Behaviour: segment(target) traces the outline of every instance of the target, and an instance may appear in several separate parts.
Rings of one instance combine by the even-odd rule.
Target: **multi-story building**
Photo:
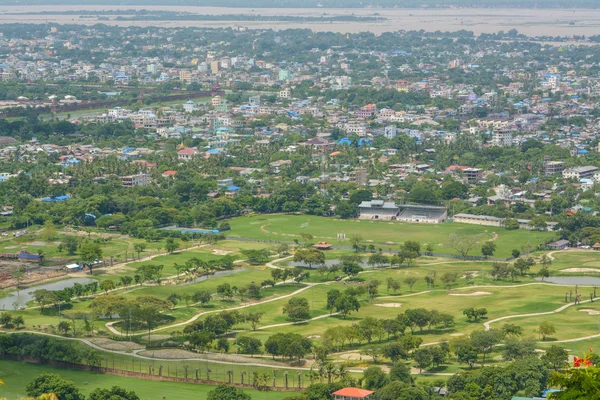
[[[577,167],[563,170],[562,174],[565,179],[573,178],[579,180],[583,178],[589,178],[594,176],[598,172],[598,168],[594,166],[583,166],[581,167]]]
[[[547,176],[553,175],[555,174],[562,173],[565,167],[565,163],[560,161],[548,161],[544,163],[544,174]]]
[[[138,186],[145,186],[150,185],[151,181],[150,175],[145,173],[140,174],[123,176],[121,178],[122,186],[128,188],[132,188]]]
[[[469,183],[474,183],[480,181],[483,177],[483,170],[478,168],[467,168],[463,170],[463,172]]]
[[[513,141],[512,132],[508,130],[504,129],[498,129],[493,132],[493,136],[491,142],[493,146],[502,147],[508,147],[513,145]]]
[[[388,139],[393,139],[397,134],[397,127],[393,125],[389,125],[391,126],[386,126],[384,129],[384,137],[386,137]]]

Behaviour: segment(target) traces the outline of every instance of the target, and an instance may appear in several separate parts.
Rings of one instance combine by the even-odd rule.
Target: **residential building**
[[[389,125],[391,126],[386,126],[384,129],[384,137],[386,137],[388,139],[393,139],[397,134],[397,127],[393,125]]]
[[[544,163],[544,174],[547,176],[553,175],[555,174],[562,173],[565,167],[565,163],[560,161],[548,161]]]
[[[479,181],[483,178],[483,170],[478,168],[467,168],[462,170],[469,183],[475,183]]]
[[[121,177],[122,186],[128,188],[132,188],[138,186],[146,186],[151,183],[151,179],[150,175],[145,173],[140,173],[142,174],[130,175]]]
[[[583,166],[581,167],[577,167],[563,170],[562,174],[564,179],[568,179],[573,178],[579,180],[585,178],[593,177],[596,172],[598,172],[598,168],[593,166]]]
[[[492,146],[503,147],[508,147],[513,145],[513,141],[512,132],[508,130],[504,129],[498,129],[493,132],[493,136],[491,142]]]

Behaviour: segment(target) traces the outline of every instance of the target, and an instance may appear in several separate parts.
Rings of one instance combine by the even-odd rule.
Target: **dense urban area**
[[[375,400],[596,399],[600,377],[600,215],[600,35],[563,37],[551,35],[527,36],[514,29],[492,33],[399,30],[385,34],[316,32],[310,29],[247,29],[244,16],[234,28],[83,25],[50,23],[0,24],[0,398],[79,400],[199,399],[220,400]],[[83,5],[76,14],[138,22],[212,17],[168,11],[86,11]],[[382,9],[377,15],[334,18],[375,23],[386,16]],[[288,21],[321,21],[318,15]]]

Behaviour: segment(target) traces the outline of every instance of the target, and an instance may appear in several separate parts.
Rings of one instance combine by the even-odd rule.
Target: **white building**
[[[397,127],[393,125],[389,125],[391,126],[386,126],[384,129],[384,136],[388,139],[393,139],[397,134]]]
[[[513,141],[512,132],[504,130],[498,130],[493,132],[492,142],[492,146],[503,147],[508,147],[513,145]]]

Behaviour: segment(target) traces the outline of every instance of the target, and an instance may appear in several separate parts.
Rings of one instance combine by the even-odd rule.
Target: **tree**
[[[51,219],[47,219],[45,222],[43,227],[40,233],[40,237],[44,240],[47,241],[51,241],[55,239],[57,235],[57,231],[56,227]]]
[[[485,364],[486,355],[494,346],[500,342],[501,338],[501,334],[495,330],[492,329],[488,330],[479,330],[471,332],[471,341],[473,346],[483,355],[482,366]]]
[[[444,288],[449,289],[457,282],[458,278],[458,274],[455,272],[447,272],[442,275],[441,280],[444,286]]]
[[[557,345],[553,345],[542,355],[541,359],[550,365],[554,369],[557,371],[567,365],[569,357],[568,351],[565,349]]]
[[[4,326],[5,328],[12,324],[11,323],[13,319],[12,315],[6,312],[4,312],[0,314],[0,325]]]
[[[149,264],[145,264],[140,266],[136,269],[137,274],[140,278],[140,284],[141,284],[147,281],[157,281],[161,278],[163,269],[163,265]]]
[[[88,400],[138,400],[140,399],[134,391],[127,391],[127,390],[117,386],[113,386],[113,387],[109,389],[105,389],[97,388],[92,391],[89,396]]]
[[[171,308],[171,303],[155,296],[148,295],[138,297],[135,301],[135,306],[132,311],[133,317],[137,322],[141,322],[145,324],[148,332],[148,341],[150,341],[150,333],[153,327],[163,318],[162,313],[163,311],[167,311]]]
[[[479,235],[459,235],[455,233],[450,234],[450,239],[448,243],[449,247],[453,248],[460,254],[462,258],[467,258],[468,254],[481,240]]]
[[[221,384],[207,394],[207,400],[251,400],[251,396],[247,394],[241,389],[233,386],[229,386]]]
[[[130,276],[122,276],[121,275],[120,280],[123,286],[128,287],[133,282],[133,278]]]
[[[415,309],[407,309],[404,315],[412,332],[414,329],[414,327],[419,327],[419,329],[422,333],[424,327],[428,325],[431,317],[431,313],[427,310],[423,308],[419,308]]]
[[[356,252],[359,252],[363,238],[360,234],[353,234],[350,240],[352,247]]]
[[[356,297],[347,293],[344,293],[337,298],[334,305],[337,313],[338,311],[345,319],[349,315],[352,310],[358,312],[360,308],[360,304]]]
[[[504,324],[501,329],[502,335],[504,338],[509,337],[515,337],[522,336],[523,332],[523,331],[522,327],[516,325],[510,324]]]
[[[202,307],[203,306],[204,306],[210,302],[212,295],[208,290],[202,290],[195,292],[192,297],[192,300],[196,303],[200,303]]]
[[[246,320],[250,323],[252,330],[256,331],[257,330],[257,326],[260,321],[262,317],[265,313],[263,312],[251,312],[246,314]]]
[[[409,366],[405,362],[399,361],[394,363],[394,364],[391,368],[389,373],[389,377],[391,381],[398,381],[403,382],[408,384],[412,384],[413,380],[411,376],[411,371]]]
[[[295,251],[293,259],[296,262],[304,263],[309,265],[309,268],[316,264],[319,265],[323,265],[325,262],[325,256],[323,252],[316,249],[310,248],[300,248]]]
[[[11,272],[11,278],[15,280],[16,281],[17,297],[19,296],[20,290],[20,286],[21,282],[25,279],[25,272],[26,272],[24,268],[19,266],[14,268]]]
[[[233,296],[233,292],[229,283],[225,282],[225,283],[218,285],[216,290],[218,295],[219,295],[223,298],[230,298]]]
[[[423,369],[426,369],[432,365],[432,356],[431,352],[429,348],[425,347],[426,348],[420,348],[413,351],[412,357],[419,368],[421,374]]]
[[[147,247],[146,243],[137,243],[135,244],[134,245],[134,250],[137,252],[138,256],[138,260],[140,260],[140,253],[144,251],[145,251],[146,247]]]
[[[371,390],[379,389],[383,387],[389,383],[389,378],[387,374],[380,368],[375,366],[371,366],[363,372],[363,385],[366,389]]]
[[[102,280],[99,285],[100,289],[104,291],[106,296],[109,293],[107,292],[115,289],[115,283],[111,280]]]
[[[347,201],[341,201],[336,205],[335,210],[335,214],[339,216],[342,219],[346,219],[354,217],[358,214],[358,207],[354,204]]]
[[[19,329],[20,326],[25,324],[23,317],[24,316],[18,315],[13,318],[12,322],[16,329]]]
[[[542,340],[546,341],[546,337],[547,337],[556,333],[556,330],[555,325],[548,321],[542,321],[537,329],[537,333],[541,336]]]
[[[165,244],[165,248],[169,254],[171,254],[176,251],[179,247],[179,242],[177,241],[173,238],[169,237],[168,239],[167,237]]]
[[[504,223],[504,226],[506,230],[518,230],[520,227],[518,220],[513,218],[507,218]]]
[[[36,377],[26,385],[26,391],[29,396],[36,397],[50,393],[54,394],[61,400],[84,400],[85,396],[80,393],[79,390],[73,382],[62,379],[58,374],[42,373]]]
[[[388,277],[386,281],[387,285],[387,290],[388,294],[390,289],[392,289],[396,294],[396,291],[400,289],[401,287],[400,281],[395,279],[391,277]]]
[[[483,244],[481,248],[481,252],[482,256],[486,259],[493,256],[496,250],[496,243],[492,241],[488,241]]]
[[[526,272],[534,265],[535,265],[535,261],[530,257],[524,257],[517,259],[518,260],[514,262],[514,268],[519,271],[520,275],[525,275]]]
[[[79,251],[82,262],[89,270],[91,275],[93,273],[93,267],[102,257],[103,252],[99,244],[87,240],[81,244]]]
[[[283,306],[283,314],[287,315],[292,321],[296,322],[300,320],[307,320],[310,316],[310,308],[308,300],[305,298],[292,298]]]
[[[459,338],[452,341],[452,346],[457,357],[457,361],[460,363],[466,363],[471,369],[475,364],[478,357],[478,352],[472,342],[469,338]]]
[[[505,341],[504,345],[502,349],[502,357],[504,360],[511,361],[518,359],[522,359],[528,357],[535,356],[536,345],[535,341],[530,339],[520,339],[512,337]]]
[[[520,250],[516,249],[513,249],[511,253],[511,254],[513,258],[517,258],[519,257],[521,253]]]
[[[409,287],[410,288],[410,292],[412,292],[412,289],[414,285],[418,280],[418,278],[414,277],[407,277],[404,281]]]
[[[65,236],[61,243],[64,249],[65,248],[66,249],[69,256],[73,256],[76,252],[79,245],[79,241],[77,237],[68,235],[69,236]]]
[[[238,345],[242,353],[247,354],[253,355],[259,352],[262,345],[261,341],[258,339],[245,336],[240,337],[242,338],[238,338]]]
[[[332,314],[338,299],[341,295],[341,294],[340,290],[334,289],[327,292],[327,296],[326,309],[330,311],[330,315]]]

